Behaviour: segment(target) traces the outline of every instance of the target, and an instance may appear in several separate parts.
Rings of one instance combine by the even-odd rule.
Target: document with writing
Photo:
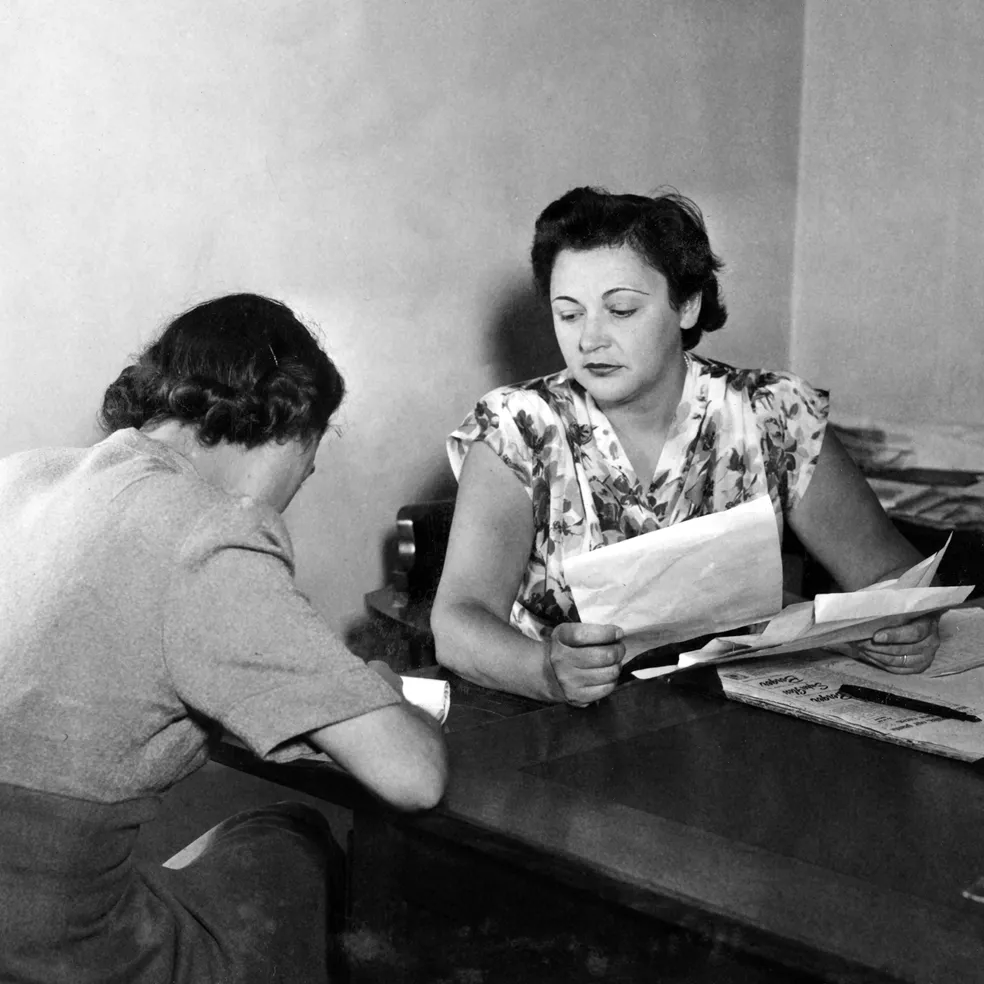
[[[894,675],[844,656],[814,652],[729,664],[716,669],[727,697],[875,738],[966,761],[984,759],[984,722],[952,720],[918,710],[883,705],[841,694],[842,685],[858,685],[968,713],[984,719],[984,610],[967,609],[944,613],[940,623],[941,645],[930,672],[913,675]],[[971,648],[977,655],[976,661],[969,659]]]
[[[774,509],[767,494],[723,512],[704,516],[591,551],[565,561],[564,574],[572,592],[582,622],[617,625],[623,628],[628,659],[649,649],[755,623],[774,615],[782,605],[782,571],[779,538]]]

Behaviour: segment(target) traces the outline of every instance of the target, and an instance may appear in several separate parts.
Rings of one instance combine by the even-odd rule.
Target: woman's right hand
[[[622,630],[617,626],[566,622],[554,627],[548,642],[547,659],[566,702],[576,707],[584,707],[608,695],[615,688],[625,653]]]

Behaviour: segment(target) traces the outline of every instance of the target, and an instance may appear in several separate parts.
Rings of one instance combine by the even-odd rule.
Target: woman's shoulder
[[[529,411],[554,412],[572,402],[573,394],[566,370],[498,387],[483,395],[477,405],[509,411],[525,410]]]
[[[830,398],[827,392],[814,386],[802,377],[790,371],[764,368],[739,368],[717,360],[705,357],[692,357],[701,377],[711,385],[717,385],[722,391],[722,395],[738,394],[757,412],[781,410],[804,404],[818,412],[825,413]]]
[[[552,425],[563,426],[574,417],[573,403],[575,395],[565,371],[557,373],[499,387],[488,392],[479,399],[465,420],[452,436],[467,436],[476,430],[483,435],[490,431],[501,430],[511,431],[517,427],[521,433],[533,428],[537,429]]]
[[[452,467],[457,476],[469,447],[476,442],[485,443],[529,484],[533,460],[551,452],[561,441],[562,436],[576,426],[575,395],[565,371],[495,388],[479,400],[460,426],[448,436],[447,448]]]
[[[103,444],[115,448],[114,458],[120,470],[119,486],[112,499],[120,513],[119,520],[132,527],[145,542],[152,541],[160,553],[176,552],[184,563],[196,563],[223,547],[267,548],[292,558],[290,539],[282,519],[273,509],[249,497],[233,495],[202,478],[188,461],[166,446],[135,431],[115,433]]]

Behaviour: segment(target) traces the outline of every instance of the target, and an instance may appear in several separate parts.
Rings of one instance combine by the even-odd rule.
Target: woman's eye
[[[569,311],[556,312],[558,319],[563,322],[571,322],[577,319],[579,315],[579,312]]]
[[[626,318],[631,316],[636,312],[636,308],[624,309],[612,308],[610,310],[612,315],[618,318]]]

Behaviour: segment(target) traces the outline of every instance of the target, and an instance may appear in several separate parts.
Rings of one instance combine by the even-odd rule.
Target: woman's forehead
[[[551,274],[551,298],[561,294],[569,294],[571,290],[605,291],[621,286],[650,291],[665,283],[665,278],[629,245],[615,247],[602,247],[586,250],[563,250],[557,256]]]

